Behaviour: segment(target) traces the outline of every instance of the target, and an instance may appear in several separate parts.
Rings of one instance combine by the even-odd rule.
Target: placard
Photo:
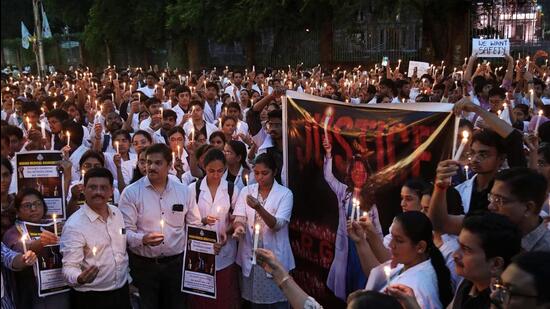
[[[409,61],[409,66],[407,75],[408,77],[412,77],[414,73],[415,67],[417,71],[416,75],[418,79],[419,78],[424,74],[428,74],[428,70],[430,66],[430,64],[426,62],[413,61]]]
[[[500,57],[504,57],[509,53],[510,47],[508,39],[472,39],[472,53],[477,55],[477,57],[490,58]]]
[[[217,235],[216,231],[187,225],[187,236],[182,275],[182,282],[181,291],[187,293],[214,299],[216,298],[216,274],[214,244],[217,242]]]
[[[58,164],[62,159],[61,151],[31,151],[27,152],[20,152],[15,154],[16,161],[17,183],[17,191],[27,188],[34,188],[42,194],[47,207],[46,217],[50,217],[55,213],[60,220],[66,218],[66,213],[65,209],[66,205],[65,200],[66,194],[64,191],[64,178],[59,169]]]
[[[44,246],[39,252],[35,252],[37,256],[37,260],[34,266],[34,270],[37,281],[38,296],[41,297],[67,292],[71,289],[66,282],[62,272],[62,257],[59,244]],[[28,234],[30,239],[34,240],[40,238],[42,231],[46,230],[53,233],[54,231],[53,223],[38,224],[27,222],[23,222],[20,226],[24,232]]]

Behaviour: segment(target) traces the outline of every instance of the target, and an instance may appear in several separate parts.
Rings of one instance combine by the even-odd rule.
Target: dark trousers
[[[110,291],[96,291],[80,292],[75,290],[71,290],[71,307],[75,309],[95,309],[99,308],[104,309],[131,309],[130,302],[129,287],[127,282],[124,286],[118,289]]]
[[[140,309],[179,309],[186,308],[186,299],[185,295],[181,290],[183,259],[183,254],[174,257],[156,260],[142,257],[133,254],[129,254],[130,260],[130,273],[133,279],[133,284],[138,288],[140,297]]]

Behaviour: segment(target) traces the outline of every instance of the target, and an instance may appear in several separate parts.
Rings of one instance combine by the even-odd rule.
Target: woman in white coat
[[[324,176],[325,180],[336,195],[338,202],[338,226],[336,238],[334,258],[332,262],[327,280],[327,285],[339,299],[347,300],[347,295],[356,290],[365,288],[367,278],[361,270],[360,261],[353,243],[348,237],[346,227],[348,219],[351,218],[354,199],[359,201],[362,208],[366,209],[366,203],[361,202],[364,194],[363,189],[368,177],[366,164],[360,159],[355,158],[349,163],[346,179],[346,184],[339,181],[332,173],[332,146],[325,138],[323,145],[326,153],[324,163]],[[368,212],[369,217],[380,237],[382,237],[382,232],[378,216],[377,206],[373,205]]]
[[[295,263],[290,244],[288,232],[288,225],[291,216],[293,204],[293,196],[291,190],[275,182],[276,165],[272,156],[266,153],[258,156],[255,161],[253,171],[257,183],[244,187],[241,191],[235,209],[234,236],[240,239],[237,254],[237,263],[242,267],[242,297],[252,303],[252,308],[288,308],[288,301],[276,284],[260,266],[255,264],[253,258],[255,230],[257,230],[258,247],[271,250],[287,270],[291,270],[295,268]]]
[[[238,279],[238,268],[235,263],[237,247],[236,240],[226,236],[232,234],[232,213],[238,194],[238,190],[232,183],[228,183],[223,177],[226,167],[226,162],[223,152],[217,149],[211,149],[205,154],[204,163],[206,176],[196,182],[189,185],[189,192],[192,197],[192,202],[196,203],[201,216],[203,225],[217,231],[219,243],[223,245],[215,258],[217,295],[215,300],[198,296],[191,296],[190,303],[190,308],[239,308],[240,304],[239,289],[236,283]]]

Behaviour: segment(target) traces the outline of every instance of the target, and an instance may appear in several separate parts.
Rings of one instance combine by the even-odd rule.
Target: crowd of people
[[[501,67],[471,55],[461,67],[452,70],[443,61],[424,72],[406,76],[404,63],[366,68],[304,68],[266,69],[182,71],[165,68],[120,68],[112,65],[98,73],[82,66],[52,73],[40,78],[27,73],[4,72],[2,76],[1,148],[2,308],[290,308],[321,308],[320,304],[300,287],[291,276],[295,263],[289,233],[294,194],[284,184],[282,97],[287,89],[355,104],[434,102],[453,103],[461,131],[468,131],[471,137],[461,157],[439,162],[435,179],[410,179],[401,187],[402,213],[395,217],[387,235],[383,235],[376,206],[352,221],[355,193],[365,185],[366,167],[351,159],[351,183],[345,184],[332,173],[332,144],[325,138],[324,178],[338,199],[339,219],[336,233],[323,232],[336,246],[327,284],[337,297],[347,300],[347,308],[467,308],[550,308],[550,227],[548,217],[550,178],[550,123],[544,115],[550,102],[550,72],[544,51],[530,57],[515,59],[507,54]],[[59,169],[65,185],[67,218],[59,235],[44,229],[39,238],[22,243],[22,222],[51,222],[42,190],[30,187],[16,189],[15,154],[39,150],[61,150]],[[216,299],[182,293],[181,284],[187,225],[202,226],[216,231],[220,237],[215,245]],[[71,288],[70,292],[38,297],[37,280],[32,268],[42,247],[60,244],[63,277]],[[318,226],[308,224],[300,227],[313,234],[320,234]],[[363,272],[350,272],[345,266],[355,263]],[[255,229],[259,229],[259,249],[254,249]]]

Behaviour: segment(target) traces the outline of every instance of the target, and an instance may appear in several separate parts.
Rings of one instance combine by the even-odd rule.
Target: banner
[[[37,260],[34,266],[35,275],[37,279],[38,293],[39,297],[44,297],[50,295],[68,292],[70,289],[66,282],[62,272],[62,257],[59,244],[44,246],[39,252],[35,252],[37,256]],[[47,230],[53,233],[54,232],[53,223],[41,224],[36,224],[28,222],[24,222],[21,226],[22,230],[29,235],[30,239],[34,240],[39,238],[43,230]]]
[[[505,57],[506,54],[509,54],[510,49],[509,40],[507,39],[472,39],[472,53],[477,53],[477,57],[491,58],[498,57]]]
[[[358,192],[361,212],[377,209],[385,235],[395,215],[401,212],[400,201],[400,189],[405,180],[418,177],[430,180],[435,176],[436,166],[441,159],[450,157],[455,133],[455,116],[451,113],[452,104],[429,103],[353,105],[289,91],[283,112],[287,120],[285,141],[288,187],[294,192],[294,205],[290,228],[291,245],[296,261],[293,277],[304,290],[327,308],[344,308],[347,295],[357,288],[364,288],[364,282],[352,288],[348,282],[350,276],[359,276],[363,273],[358,260],[348,263],[355,249],[353,242],[349,247],[346,224],[351,209],[352,195]],[[332,149],[332,160],[326,160],[323,143],[326,137]]]
[[[217,241],[217,235],[216,231],[199,227],[187,225],[187,247],[185,251],[182,275],[182,282],[181,291],[187,293],[215,299],[216,297],[216,277],[215,260],[214,245]]]
[[[48,209],[47,216],[51,217],[55,213],[60,220],[66,218],[65,204],[64,178],[58,167],[58,162],[62,160],[62,155],[60,151],[28,151],[30,152],[16,153],[17,191],[27,188],[33,188],[41,192],[43,196]]]

